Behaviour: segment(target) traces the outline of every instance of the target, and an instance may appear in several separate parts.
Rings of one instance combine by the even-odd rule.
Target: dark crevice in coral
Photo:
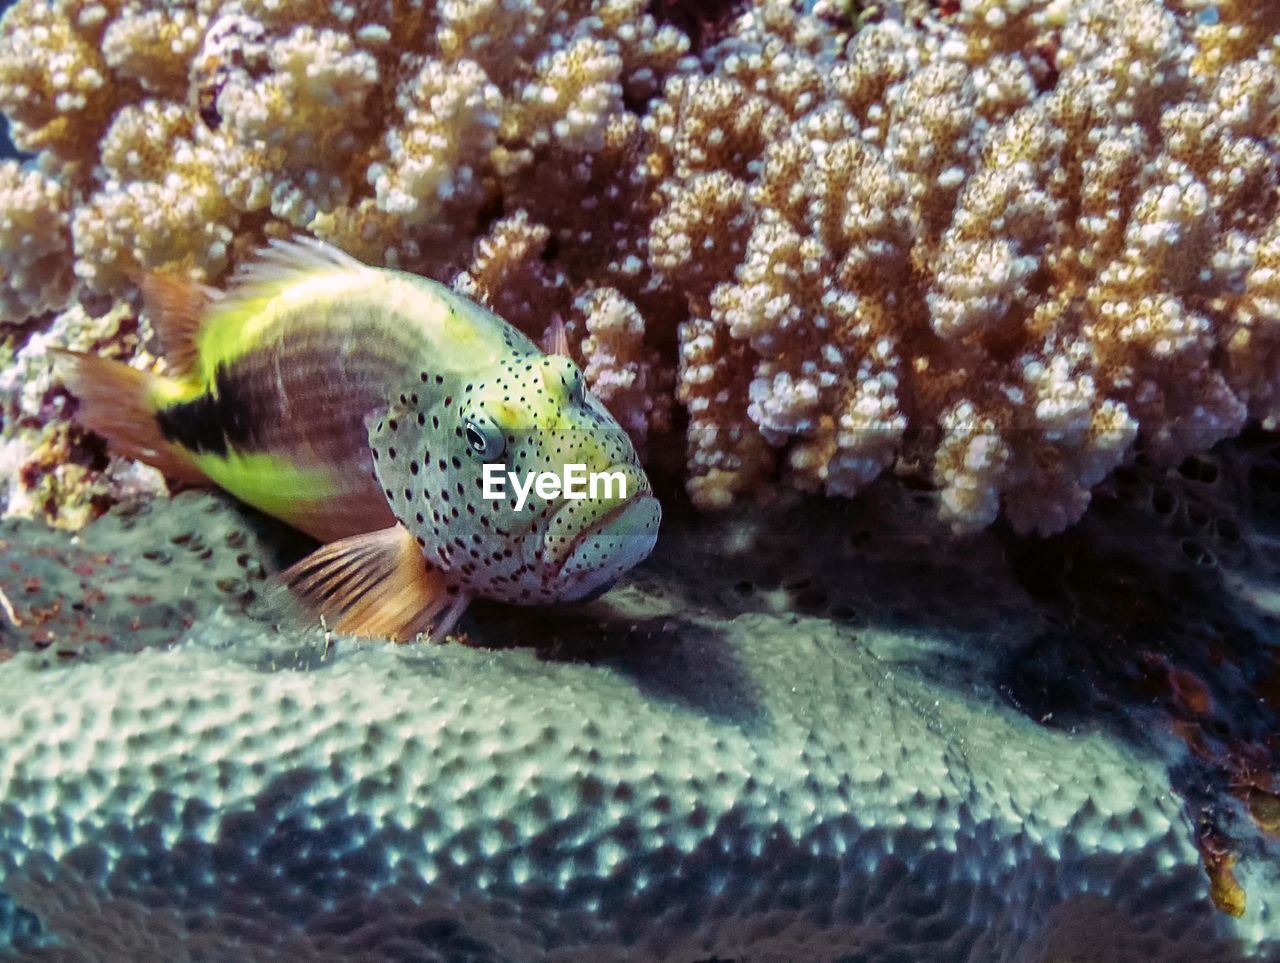
[[[210,86],[197,88],[196,94],[197,112],[202,121],[209,130],[215,131],[219,129],[223,121],[217,105],[218,98],[225,83],[225,78],[216,83]]]
[[[1057,85],[1060,75],[1057,59],[1059,48],[1059,36],[1055,33],[1031,47],[1026,53],[1027,59],[1038,94],[1042,95],[1051,92]]]
[[[722,38],[735,18],[749,6],[746,0],[652,0],[650,11],[659,23],[672,25],[689,35],[693,52],[699,52],[712,45]]]
[[[48,330],[56,316],[56,312],[48,312],[19,322],[7,321],[0,322],[0,344],[4,345],[15,354],[23,348],[34,334]]]
[[[15,159],[22,160],[32,155],[25,154],[17,149],[12,140],[10,129],[11,122],[6,119],[0,119],[0,161],[8,159]]]
[[[1254,823],[1266,828],[1273,805],[1272,775],[1280,770],[1280,657],[1273,643],[1278,619],[1237,584],[1251,585],[1263,598],[1275,580],[1275,567],[1252,534],[1273,539],[1280,524],[1280,438],[1252,425],[1240,439],[1162,470],[1143,459],[1120,470],[1095,493],[1093,506],[1082,524],[1060,536],[1036,542],[1002,533],[1010,572],[1041,610],[1058,615],[1031,643],[1006,658],[996,686],[1008,702],[1039,724],[1069,730],[1102,728],[1159,756],[1169,739],[1186,745],[1186,758],[1171,769],[1172,785],[1185,801],[1187,817],[1195,826],[1216,903],[1228,911],[1240,894],[1230,871],[1230,853],[1249,828],[1241,826],[1231,800],[1239,800]]]
[[[472,228],[472,235],[478,239],[486,238],[495,224],[503,219],[507,214],[506,199],[500,191],[495,191],[488,196],[482,206],[476,211]]]
[[[628,86],[623,89],[623,105],[625,110],[638,117],[643,117],[648,111],[650,105],[656,97],[651,93],[638,93]]]

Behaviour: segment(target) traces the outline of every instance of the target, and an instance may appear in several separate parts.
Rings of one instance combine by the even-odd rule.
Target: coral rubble
[[[876,4],[876,16],[855,18],[855,4],[766,1],[709,5],[704,16],[643,0],[519,0],[346,2],[21,0],[0,27],[0,104],[19,147],[39,154],[37,165],[0,167],[0,317],[11,323],[44,316],[72,297],[126,297],[137,269],[175,269],[213,282],[263,237],[310,230],[365,258],[451,280],[536,336],[558,315],[591,382],[636,436],[685,431],[689,491],[703,507],[784,485],[851,496],[886,470],[919,477],[937,488],[939,513],[957,530],[982,528],[1003,512],[1018,531],[1058,532],[1083,514],[1093,488],[1139,447],[1170,464],[1277,412],[1280,334],[1276,281],[1280,20],[1269,5],[1172,0],[1038,0]]]

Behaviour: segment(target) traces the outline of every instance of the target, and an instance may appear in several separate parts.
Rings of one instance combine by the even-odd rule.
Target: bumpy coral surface
[[[39,167],[0,169],[0,229],[24,241],[3,244],[0,313],[12,323],[62,306],[76,281],[82,296],[124,297],[136,269],[177,269],[214,282],[264,237],[305,229],[370,260],[450,279],[537,337],[558,315],[591,382],[638,438],[685,431],[689,490],[700,505],[716,507],[781,484],[849,496],[890,470],[936,487],[939,513],[956,529],[982,528],[1003,512],[1019,531],[1057,532],[1081,516],[1096,485],[1139,447],[1169,463],[1239,431],[1248,418],[1275,419],[1280,362],[1276,145],[1280,20],[1268,4],[1159,0],[1038,0],[879,4],[869,19],[853,4],[762,0],[695,7],[635,0],[519,0],[342,2],[23,0],[7,13],[0,34],[0,103],[20,148],[39,153]]]
[[[917,524],[883,535],[864,531],[871,518],[915,512],[901,492],[871,491],[875,513],[830,502],[769,518],[675,524],[630,588],[574,612],[477,609],[467,629],[483,645],[541,642],[541,651],[365,644],[306,631],[274,631],[242,613],[244,594],[260,584],[239,555],[269,556],[261,534],[212,496],[189,494],[134,515],[111,514],[72,537],[26,521],[0,530],[0,584],[12,606],[0,616],[0,642],[16,653],[0,666],[0,955],[31,962],[132,963],[142,960],[487,963],[555,961],[837,960],[1023,963],[1030,961],[1217,963],[1275,959],[1280,949],[1280,841],[1266,833],[1267,749],[1279,707],[1245,696],[1241,680],[1276,671],[1276,564],[1265,552],[1280,501],[1237,514],[1213,506],[1236,488],[1231,462],[1203,462],[1183,484],[1147,473],[1101,501],[1119,507],[1125,529],[1094,516],[1024,567],[999,533],[975,539],[965,554],[928,552]],[[54,592],[113,565],[122,581],[52,620],[36,621]],[[1274,472],[1274,454],[1238,466]],[[1229,756],[1255,764],[1249,785]],[[1107,605],[1097,581],[1129,602]],[[1202,548],[1194,560],[1179,545],[1194,537]],[[1089,659],[1116,662],[1096,678]]]

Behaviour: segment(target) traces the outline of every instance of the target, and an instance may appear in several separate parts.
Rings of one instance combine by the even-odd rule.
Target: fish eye
[[[477,417],[469,417],[464,420],[464,434],[468,445],[475,454],[488,461],[496,460],[501,457],[505,449],[505,440],[501,431],[491,422],[486,419]]]

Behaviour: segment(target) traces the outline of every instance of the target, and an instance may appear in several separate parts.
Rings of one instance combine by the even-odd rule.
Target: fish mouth
[[[623,475],[629,496],[621,499],[577,500],[563,504],[553,517],[544,540],[545,554],[553,566],[558,595],[565,601],[577,601],[600,594],[622,575],[649,555],[656,542],[662,511],[642,470],[633,465],[614,465],[608,471]]]

